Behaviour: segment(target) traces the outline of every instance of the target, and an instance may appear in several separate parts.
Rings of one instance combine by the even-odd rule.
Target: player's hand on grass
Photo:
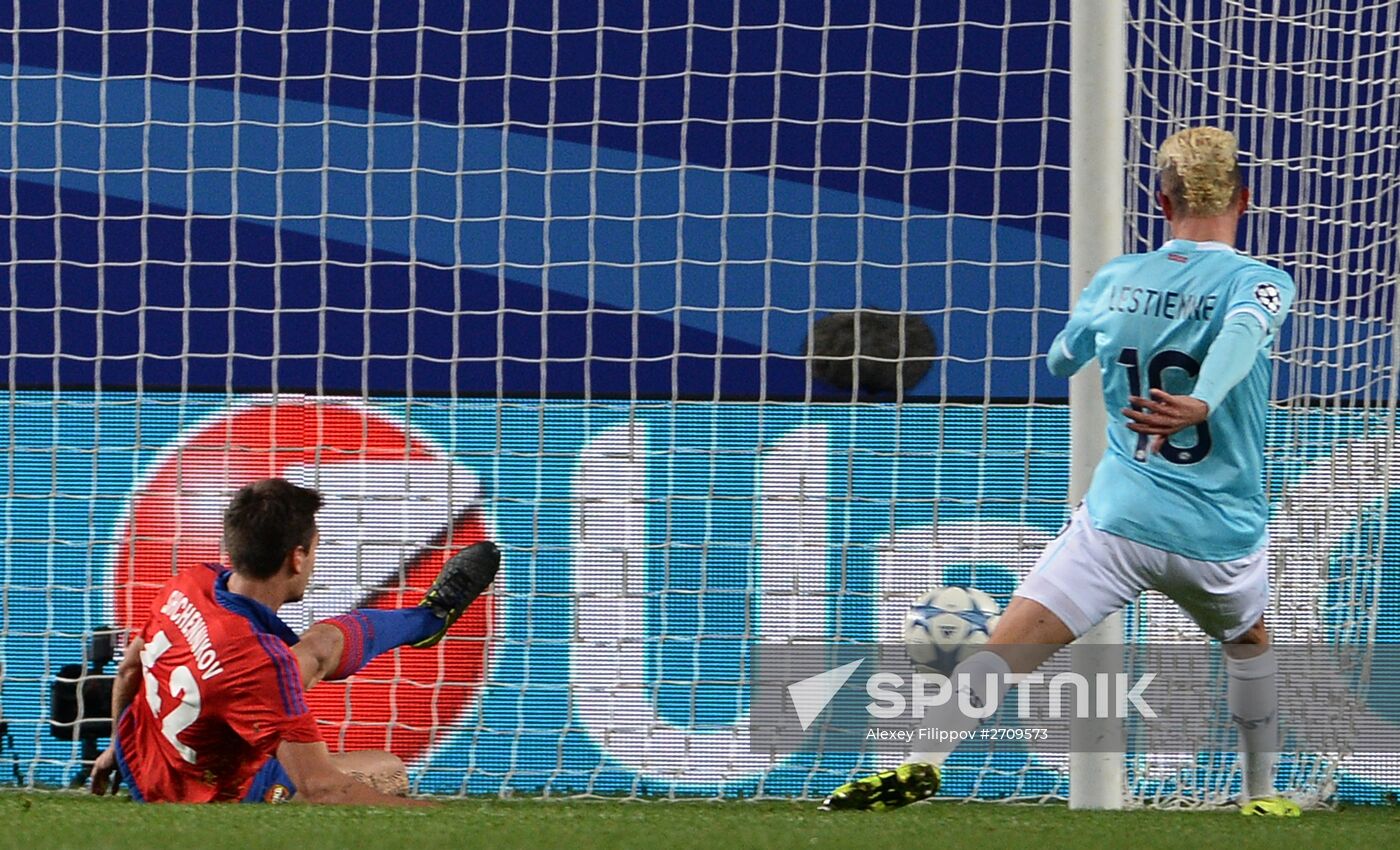
[[[96,795],[103,795],[116,792],[120,784],[121,777],[117,770],[115,754],[113,747],[109,747],[98,756],[94,763],[91,772],[91,792]]]
[[[1186,428],[1205,422],[1209,413],[1209,406],[1204,402],[1188,395],[1173,395],[1155,388],[1150,391],[1151,398],[1129,396],[1131,406],[1121,411],[1130,421],[1127,427],[1136,433],[1154,436],[1151,449],[1154,453],[1160,452],[1170,436]]]

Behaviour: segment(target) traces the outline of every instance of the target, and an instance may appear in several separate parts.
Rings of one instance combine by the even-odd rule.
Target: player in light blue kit
[[[1067,377],[1097,358],[1108,412],[1107,448],[1085,500],[1018,590],[983,650],[957,665],[952,678],[976,706],[1005,697],[1007,674],[1031,672],[1053,653],[1150,588],[1169,596],[1208,634],[1225,644],[1229,707],[1242,741],[1245,781],[1240,810],[1246,814],[1297,816],[1298,805],[1275,795],[1274,776],[1278,745],[1276,662],[1263,617],[1269,594],[1266,522],[1268,511],[1261,475],[1270,373],[1268,352],[1295,296],[1290,276],[1234,250],[1238,222],[1248,205],[1233,134],[1214,128],[1194,128],[1171,136],[1159,148],[1160,191],[1156,194],[1174,238],[1154,252],[1119,257],[1103,267],[1080,297],[1064,330],[1053,340],[1046,362],[1053,373]],[[912,754],[905,765],[842,785],[823,804],[828,809],[894,808],[935,794],[951,745]],[[925,727],[942,731],[972,731],[981,721],[965,716],[955,698],[925,713]],[[1000,683],[997,694],[985,693],[989,681]]]

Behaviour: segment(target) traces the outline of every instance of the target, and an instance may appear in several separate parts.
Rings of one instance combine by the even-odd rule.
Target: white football
[[[937,587],[923,595],[911,605],[904,619],[903,636],[909,657],[917,666],[948,675],[959,662],[979,649],[988,639],[1000,615],[1000,607],[992,597],[980,590],[955,586]]]

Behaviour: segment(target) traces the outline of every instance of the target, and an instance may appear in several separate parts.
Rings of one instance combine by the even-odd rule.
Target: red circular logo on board
[[[315,571],[304,602],[283,607],[280,614],[294,630],[355,608],[397,608],[416,604],[451,553],[490,536],[479,478],[401,423],[356,404],[318,399],[239,406],[204,422],[163,453],[133,493],[112,564],[112,612],[119,626],[134,630],[144,625],[157,590],[179,570],[205,562],[221,562],[222,513],[233,493],[243,485],[265,477],[282,477],[320,490],[327,501],[317,516],[320,532]],[[411,761],[439,742],[473,703],[483,679],[493,621],[493,600],[489,593],[474,604],[437,646],[426,650],[402,649],[378,657],[348,682],[321,682],[306,695],[332,750],[385,749]]]

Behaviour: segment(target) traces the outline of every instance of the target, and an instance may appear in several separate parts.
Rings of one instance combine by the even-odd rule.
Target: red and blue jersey
[[[157,593],[142,634],[142,681],[132,703],[121,716],[114,742],[119,765],[134,798],[154,802],[209,802],[242,800],[255,775],[282,742],[307,743],[321,741],[316,722],[306,706],[299,665],[289,648],[298,638],[268,606],[227,590],[228,569],[208,563],[180,572]]]

